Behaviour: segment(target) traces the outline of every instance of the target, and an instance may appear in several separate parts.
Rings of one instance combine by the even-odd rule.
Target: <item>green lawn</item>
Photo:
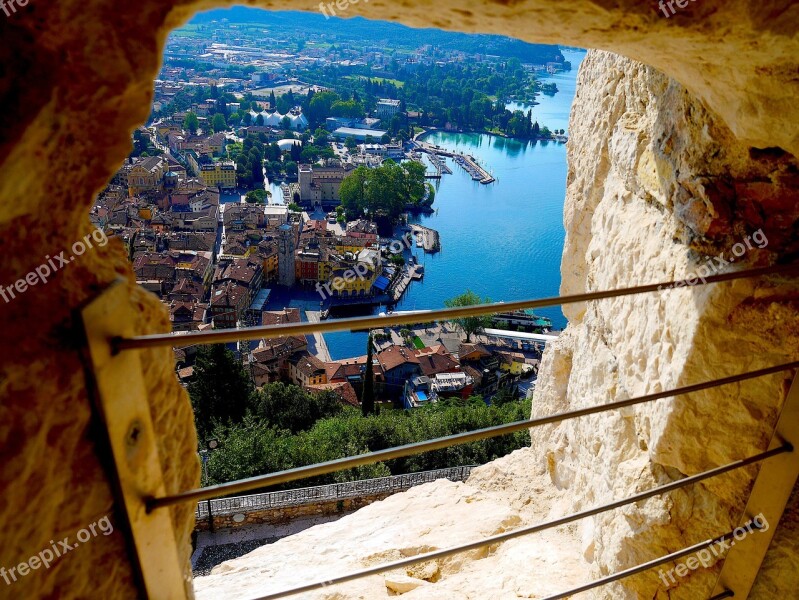
[[[425,348],[425,346],[421,339],[417,336],[416,335],[413,339],[413,343],[416,348],[420,350]]]

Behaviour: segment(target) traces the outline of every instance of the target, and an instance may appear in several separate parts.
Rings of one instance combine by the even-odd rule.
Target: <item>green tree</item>
[[[492,320],[490,316],[478,316],[472,317],[457,318],[452,320],[455,323],[463,330],[466,335],[466,342],[471,342],[471,335],[480,331],[485,328],[490,326]],[[465,293],[451,299],[446,300],[444,303],[447,308],[456,308],[487,304],[491,302],[488,298],[483,299],[469,289]]]
[[[359,166],[348,176],[342,181],[339,192],[340,201],[347,213],[353,216],[358,216],[362,215],[366,207],[366,186],[369,175],[369,169],[363,166]]]
[[[260,204],[265,204],[268,196],[271,196],[271,193],[262,188],[258,189],[247,192],[245,199],[247,203]]]
[[[345,141],[344,144],[347,149],[351,151],[355,150],[356,149],[358,144],[353,136],[348,136]]]
[[[287,430],[295,434],[311,428],[318,420],[340,414],[343,408],[339,399],[333,392],[323,392],[319,394],[313,394],[306,392],[300,387],[281,383],[273,383],[265,386],[262,390],[255,393],[252,404],[254,414],[278,429]]]
[[[288,207],[291,212],[295,212],[299,213],[302,212],[302,209],[297,203],[293,202],[288,205]]]
[[[309,104],[307,112],[307,117],[312,126],[321,124],[330,114],[332,104],[340,98],[335,92],[329,91],[324,91],[314,95]]]
[[[375,412],[374,379],[373,352],[373,340],[371,332],[368,337],[367,346],[367,355],[366,368],[364,376],[364,381],[362,393],[361,406],[363,416],[367,417]]]
[[[199,120],[197,116],[194,112],[189,111],[186,115],[184,119],[183,125],[183,129],[189,131],[192,135],[196,135],[199,129]]]
[[[242,365],[223,344],[210,345],[198,348],[194,369],[194,380],[187,386],[194,411],[197,430],[201,440],[205,439],[214,427],[220,424],[237,423],[242,420],[251,401],[254,389],[252,381]]]
[[[228,127],[224,114],[220,113],[216,113],[212,120],[212,127],[214,132],[221,132],[226,131]]]

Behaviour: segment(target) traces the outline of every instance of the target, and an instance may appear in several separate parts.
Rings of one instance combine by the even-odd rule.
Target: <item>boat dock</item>
[[[478,181],[482,184],[489,184],[496,181],[494,177],[483,167],[482,167],[474,157],[470,155],[460,154],[420,141],[415,142],[416,147],[419,151],[427,153],[431,161],[435,165],[441,163],[451,174],[452,172],[441,159],[440,157],[452,157],[463,168],[471,175],[473,180]]]
[[[455,157],[455,161],[471,175],[473,180],[478,181],[482,184],[489,184],[494,182],[495,178],[479,164],[475,158],[469,155],[459,155]]]
[[[441,248],[439,232],[430,228],[415,224],[411,226],[411,230],[416,238],[417,246],[421,246],[426,252],[433,253],[438,252]]]
[[[388,292],[389,295],[394,303],[399,302],[412,280],[410,271],[403,269],[399,277],[394,282]]]
[[[452,174],[452,170],[447,166],[446,162],[435,153],[429,153],[428,156],[430,161],[436,169],[439,177],[443,174]]]

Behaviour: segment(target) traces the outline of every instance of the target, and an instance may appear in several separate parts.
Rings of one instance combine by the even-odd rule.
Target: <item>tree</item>
[[[184,117],[183,128],[188,131],[193,135],[196,135],[199,129],[199,120],[196,114],[190,111]]]
[[[215,132],[222,132],[227,130],[227,123],[224,114],[220,113],[216,113],[212,120],[212,127]]]
[[[342,181],[339,192],[339,196],[343,207],[351,216],[358,216],[362,215],[366,206],[366,183],[369,176],[369,170],[363,166],[359,166],[349,175]]]
[[[187,386],[195,416],[195,420],[199,438],[203,440],[217,424],[237,423],[242,420],[251,401],[254,388],[252,381],[242,365],[222,343],[209,346],[202,346],[198,349],[194,370],[194,380]]]
[[[492,405],[498,406],[502,406],[511,402],[517,401],[516,392],[510,387],[503,387],[495,394],[491,400]]]
[[[280,123],[280,127],[285,130],[287,131],[291,131],[291,120],[288,116],[284,116],[281,120]]]
[[[267,384],[261,391],[255,393],[253,400],[253,413],[279,429],[289,431],[295,434],[311,428],[318,420],[338,415],[344,409],[335,393],[325,392],[316,395],[305,392],[302,388],[292,385],[286,385],[282,383]]]
[[[374,381],[373,350],[373,340],[371,332],[368,337],[367,346],[367,358],[361,402],[362,413],[365,418],[371,414],[375,414]]]
[[[351,151],[357,148],[357,143],[354,137],[350,136],[345,139],[344,145],[347,149]]]
[[[252,190],[246,194],[245,199],[247,203],[260,204],[265,204],[268,196],[271,196],[271,193],[267,192],[266,190],[261,188],[261,189]]]
[[[292,161],[289,161],[284,164],[286,174],[290,176],[296,176],[298,172],[298,166],[296,162]]]
[[[452,319],[465,333],[467,343],[471,341],[471,335],[491,325],[492,320],[490,316],[477,316]],[[487,304],[491,302],[488,298],[483,299],[469,289],[464,294],[445,301],[444,303],[447,308],[456,308]]]
[[[288,208],[291,212],[295,212],[299,213],[302,212],[302,209],[297,203],[293,202],[289,204]]]

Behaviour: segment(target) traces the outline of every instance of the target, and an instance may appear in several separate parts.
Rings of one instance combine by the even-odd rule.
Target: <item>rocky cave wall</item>
[[[690,249],[720,249],[760,224],[771,227],[769,252],[786,255],[794,253],[795,161],[787,152],[799,151],[795,104],[798,6],[787,0],[760,2],[702,0],[666,20],[656,7],[632,1],[532,0],[523,3],[438,1],[396,2],[375,0],[352,5],[345,14],[401,21],[410,25],[508,34],[531,41],[610,49],[660,69],[676,81],[628,61],[597,53],[585,68],[579,98],[572,140],[563,291],[642,281],[691,269]],[[9,286],[90,232],[86,215],[94,197],[130,151],[130,131],[146,119],[166,34],[199,9],[223,4],[192,1],[121,3],[110,0],[64,1],[54,4],[31,0],[0,22],[3,37],[0,126],[0,285]],[[9,568],[112,511],[112,498],[92,419],[79,355],[80,327],[74,312],[116,277],[125,278],[141,332],[165,331],[169,325],[157,300],[136,288],[119,243],[92,249],[53,276],[49,284],[34,286],[3,304],[0,314],[0,447],[3,491],[0,512],[5,531],[0,564]],[[534,435],[533,448],[486,467],[451,499],[461,508],[498,503],[496,509],[475,513],[487,532],[579,505],[742,455],[762,443],[782,394],[778,377],[766,385],[744,386],[732,397],[712,395],[628,413],[613,423],[589,421]],[[570,313],[573,327],[547,358],[537,411],[604,399],[606,392],[632,393],[769,363],[795,349],[795,306],[779,284],[740,284],[712,290],[680,291],[642,301],[610,301]],[[742,481],[730,479],[659,507],[653,501],[624,517],[595,522],[594,531],[565,530],[563,539],[583,539],[584,558],[570,559],[575,576],[592,559],[600,571],[611,570],[702,532],[681,530],[693,509],[710,525],[725,525],[743,500]],[[4,597],[129,597],[135,595],[123,539],[119,532],[94,542],[0,590]],[[175,379],[168,350],[141,354],[169,490],[196,486],[199,472],[189,403]],[[172,510],[183,558],[188,561],[191,506]],[[508,546],[491,560],[509,574],[521,571]],[[259,2],[265,8],[317,9],[317,2]],[[438,529],[439,543],[453,542],[452,529]],[[492,578],[465,577],[484,591]],[[589,423],[613,432],[600,440]],[[757,252],[749,258],[765,262],[774,256]],[[647,77],[640,81],[623,74],[638,70]],[[546,567],[546,557],[528,549]],[[572,545],[563,545],[564,561]]]

